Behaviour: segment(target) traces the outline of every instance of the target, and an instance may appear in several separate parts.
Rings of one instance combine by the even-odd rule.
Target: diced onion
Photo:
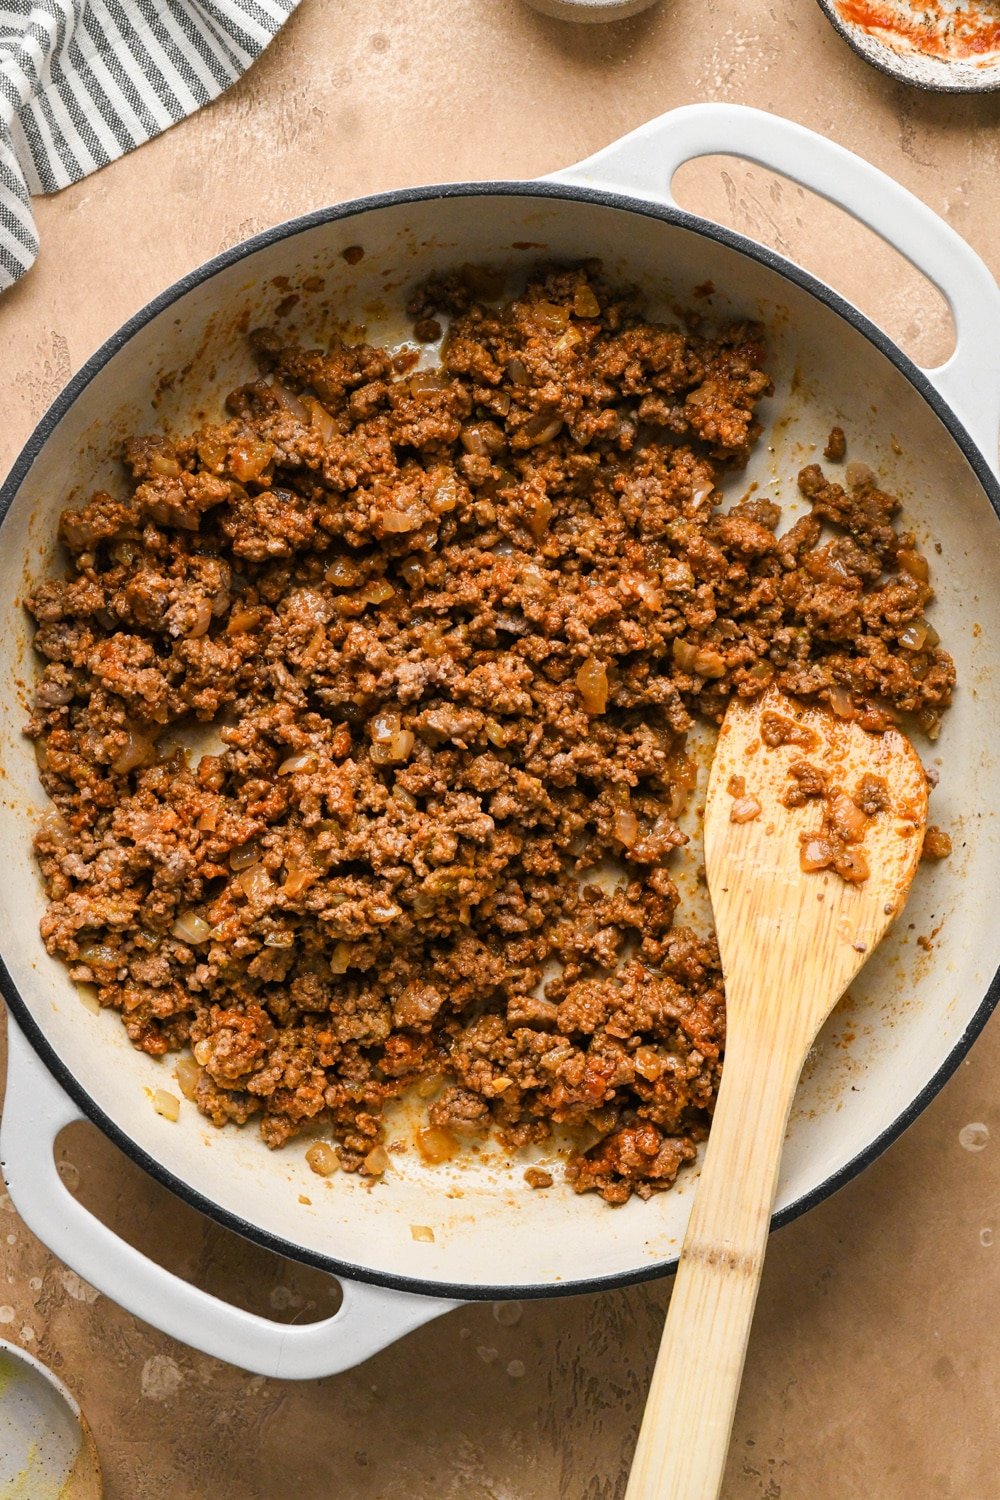
[[[431,500],[431,508],[437,514],[445,514],[455,509],[459,501],[459,485],[454,473],[450,470],[445,470],[438,482]]]
[[[382,1176],[390,1164],[389,1156],[384,1147],[378,1145],[371,1150],[364,1159],[362,1166],[365,1173],[374,1176]]]
[[[545,300],[540,300],[531,306],[531,311],[536,321],[547,331],[562,332],[568,325],[570,313],[567,307]]]
[[[350,557],[342,556],[335,559],[325,572],[325,581],[337,587],[350,587],[359,581],[359,570],[357,565]]]
[[[428,1226],[412,1224],[410,1227],[411,1236],[414,1241],[426,1243],[435,1243],[435,1237],[434,1230]]]
[[[329,960],[331,972],[336,975],[346,974],[351,962],[352,950],[348,943],[341,941],[335,944]]]
[[[310,422],[311,414],[303,401],[294,393],[286,387],[275,381],[271,386],[271,391],[285,409],[300,422],[305,423]]]
[[[400,764],[408,758],[415,742],[414,734],[407,730],[401,730],[391,736],[389,740],[373,744],[370,753],[370,760],[376,764]]]
[[[70,826],[61,812],[57,809],[52,809],[43,817],[37,833],[48,837],[63,840],[69,836]]]
[[[369,735],[374,743],[388,743],[400,729],[400,715],[392,710],[384,710],[372,718],[369,725]]]
[[[839,854],[836,860],[836,869],[843,879],[850,883],[860,884],[867,880],[870,872],[867,860],[862,850],[858,849],[848,849]]]
[[[696,675],[714,680],[723,677],[726,671],[725,661],[718,651],[706,647],[696,650],[694,658],[694,671]]]
[[[485,733],[488,740],[497,748],[502,748],[508,744],[512,736],[512,731],[493,718],[488,718],[485,725]]]
[[[605,665],[593,656],[588,656],[576,674],[575,681],[581,696],[585,710],[590,714],[601,715],[606,711],[608,695],[608,681]]]
[[[634,1055],[633,1061],[636,1071],[645,1079],[651,1082],[661,1077],[666,1067],[665,1063],[655,1048],[648,1046],[640,1046]]]
[[[178,1120],[180,1111],[180,1101],[173,1093],[158,1089],[153,1092],[152,1099],[153,1107],[156,1113],[166,1119],[174,1122]]]
[[[111,764],[111,770],[117,774],[125,774],[142,765],[147,764],[154,758],[155,748],[151,740],[135,731],[128,731],[126,743]]]
[[[614,836],[623,845],[628,848],[635,844],[639,836],[639,824],[634,812],[628,807],[620,807],[615,809],[614,822]]]
[[[153,454],[150,459],[149,468],[152,474],[161,477],[178,478],[182,470],[176,458],[161,451]]]
[[[405,583],[412,589],[416,589],[424,580],[424,571],[422,565],[416,557],[410,556],[402,560],[399,565],[398,570]]]
[[[552,440],[560,433],[563,425],[563,419],[557,415],[542,412],[531,418],[524,426],[521,434],[535,445],[539,445]]]
[[[868,823],[867,816],[844,791],[836,791],[831,797],[829,803],[829,814],[830,824],[838,835],[848,843],[857,842],[862,838]]]
[[[927,641],[928,630],[925,622],[917,620],[908,624],[901,633],[899,639],[900,645],[907,649],[920,651]]]
[[[263,865],[258,862],[243,870],[236,878],[236,883],[249,901],[254,902],[262,900],[267,896],[271,889],[272,883],[269,873]]]
[[[212,618],[212,603],[210,599],[201,597],[194,606],[190,625],[185,634],[189,639],[199,639],[207,632]]]
[[[193,1056],[183,1056],[176,1064],[174,1070],[178,1085],[183,1096],[192,1102],[196,1099],[198,1082],[202,1071]]]
[[[210,435],[202,438],[198,445],[198,455],[202,464],[211,471],[217,473],[223,468],[228,452],[228,442],[216,436]]]
[[[293,946],[295,941],[294,934],[286,929],[275,929],[267,934],[262,941],[265,947],[279,950],[287,949]]]
[[[212,1048],[211,1041],[207,1038],[199,1041],[194,1045],[192,1049],[195,1060],[200,1066],[204,1067],[208,1065],[212,1057]]]
[[[332,1146],[325,1142],[316,1142],[305,1152],[305,1158],[311,1170],[318,1175],[325,1177],[331,1176],[340,1169],[340,1158]]]
[[[851,696],[847,689],[839,685],[834,685],[830,690],[830,707],[837,716],[844,719],[853,719],[855,712]]]
[[[531,382],[530,375],[522,359],[514,355],[507,364],[506,371],[508,377],[515,386],[527,387]]]
[[[911,549],[901,549],[897,555],[897,562],[900,569],[913,577],[916,581],[926,583],[929,579],[929,566],[926,558],[916,551]]]
[[[697,654],[697,647],[678,637],[672,641],[672,657],[675,664],[682,672],[694,673],[694,664]]]
[[[232,446],[229,456],[229,469],[234,478],[241,483],[258,480],[271,463],[276,453],[276,447],[271,443],[252,438],[242,438]]]
[[[742,824],[755,820],[761,813],[761,804],[757,797],[751,794],[734,799],[730,812],[730,821],[736,824]]]
[[[286,870],[286,874],[282,889],[283,894],[293,899],[302,893],[316,878],[316,871],[308,867],[289,865]]]
[[[532,498],[528,523],[529,529],[536,540],[541,540],[547,531],[553,514],[553,506],[547,496],[542,495]]]
[[[226,635],[232,635],[247,632],[251,630],[260,622],[263,612],[259,609],[245,609],[234,612],[229,618],[226,628]]]
[[[408,386],[411,395],[418,398],[437,392],[445,388],[446,382],[440,371],[432,370],[422,370],[414,373],[409,379]]]
[[[590,286],[585,283],[578,285],[574,293],[573,306],[573,311],[576,316],[586,319],[592,319],[600,316],[601,309],[597,298]]]
[[[460,434],[460,440],[465,451],[478,457],[492,457],[502,452],[506,445],[504,436],[496,425],[489,421],[465,423]]]
[[[282,776],[296,774],[300,772],[312,772],[316,770],[319,763],[316,755],[308,752],[290,756],[279,765],[277,775]]]
[[[303,401],[308,410],[310,419],[310,425],[318,434],[323,443],[329,443],[336,433],[336,424],[330,413],[319,401],[312,397],[306,396]]]
[[[828,868],[833,858],[833,851],[829,843],[820,837],[813,837],[803,841],[800,856],[800,866],[804,872],[813,872]]]
[[[421,1156],[427,1164],[438,1165],[451,1159],[458,1151],[459,1145],[454,1135],[446,1129],[435,1126],[431,1126],[416,1133],[416,1143]]]
[[[578,328],[570,325],[565,332],[557,341],[555,345],[555,352],[559,354],[571,354],[582,341],[583,337]]]
[[[172,935],[179,940],[192,945],[201,945],[209,939],[211,932],[211,925],[202,917],[192,912],[182,914],[176,919],[171,928]]]
[[[83,963],[93,967],[108,967],[117,966],[120,961],[120,955],[117,949],[107,944],[99,943],[89,943],[82,946],[79,950],[79,959]]]
[[[240,872],[259,862],[262,856],[262,848],[256,839],[251,839],[242,845],[235,848],[230,852],[229,859],[230,868],[235,872]]]
[[[418,529],[421,523],[419,516],[410,511],[406,511],[395,508],[389,508],[383,512],[380,520],[381,528],[385,533],[398,534],[406,533]]]

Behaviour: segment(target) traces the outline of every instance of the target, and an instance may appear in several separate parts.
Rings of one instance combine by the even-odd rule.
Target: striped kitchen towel
[[[39,249],[30,196],[57,191],[126,153],[218,96],[259,56],[297,5],[299,0],[7,0],[0,0],[0,292],[29,270]]]

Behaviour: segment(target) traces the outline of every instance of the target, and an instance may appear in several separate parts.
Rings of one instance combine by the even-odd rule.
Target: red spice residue
[[[867,32],[897,50],[913,50],[928,55],[950,59],[976,57],[1000,50],[1000,13],[993,0],[985,0],[985,4],[974,3],[967,9],[954,9],[938,0],[921,0],[912,6],[905,0],[836,0],[836,7],[843,20]]]

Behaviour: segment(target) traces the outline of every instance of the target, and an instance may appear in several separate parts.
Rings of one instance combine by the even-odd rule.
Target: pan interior
[[[10,600],[51,561],[57,513],[72,498],[124,484],[116,453],[123,433],[186,425],[217,412],[223,395],[252,372],[244,330],[274,320],[282,302],[290,334],[320,340],[333,322],[365,328],[371,341],[402,342],[411,331],[403,310],[408,287],[431,270],[468,261],[507,265],[515,275],[536,257],[601,258],[610,274],[642,285],[655,315],[690,304],[694,288],[713,282],[712,317],[761,317],[767,326],[777,386],[750,469],[730,480],[730,500],[754,483],[782,506],[786,525],[798,514],[795,473],[818,456],[833,423],[846,429],[850,457],[865,461],[905,502],[905,517],[930,555],[938,598],[931,617],[957,662],[960,689],[939,741],[917,747],[940,779],[930,817],[952,833],[956,853],[944,864],[923,866],[904,918],[837,1009],[810,1058],[792,1120],[778,1197],[779,1209],[816,1192],[893,1127],[959,1046],[1000,964],[1000,932],[990,908],[998,852],[996,710],[989,662],[1000,634],[1000,526],[983,488],[944,423],[889,357],[848,320],[777,269],[689,226],[594,200],[537,195],[529,189],[391,201],[315,222],[263,245],[184,289],[113,349],[49,432],[22,479],[3,524],[0,579]],[[524,1286],[553,1289],[649,1272],[678,1252],[696,1176],[689,1171],[672,1192],[615,1210],[561,1186],[539,1193],[524,1184],[523,1169],[549,1152],[509,1160],[493,1148],[437,1168],[424,1167],[413,1147],[394,1154],[386,1182],[372,1189],[346,1173],[320,1180],[305,1166],[303,1142],[269,1153],[252,1128],[217,1131],[186,1102],[176,1124],[154,1113],[148,1091],[174,1087],[170,1060],[160,1063],[133,1051],[116,1016],[90,1014],[37,935],[44,900],[31,855],[32,826],[45,809],[30,745],[20,735],[32,665],[28,619],[17,609],[1,645],[7,690],[0,732],[0,762],[5,768],[0,828],[9,876],[0,886],[3,959],[22,1003],[81,1092],[96,1103],[123,1142],[146,1154],[174,1181],[250,1233],[276,1238],[288,1252],[390,1278],[498,1293]],[[695,901],[696,839],[679,875],[686,902]],[[403,1108],[390,1134],[411,1142],[414,1116]]]

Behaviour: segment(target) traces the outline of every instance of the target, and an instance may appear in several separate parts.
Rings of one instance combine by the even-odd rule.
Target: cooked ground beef
[[[824,450],[824,456],[828,461],[837,462],[842,462],[846,455],[846,438],[843,429],[838,426],[832,426]]]
[[[28,599],[42,661],[30,734],[54,809],[35,839],[48,900],[43,939],[120,1016],[134,1044],[154,1056],[192,1046],[179,1072],[185,1091],[217,1125],[256,1117],[271,1147],[307,1129],[334,1139],[344,1168],[382,1174],[383,1106],[415,1084],[429,1111],[426,1159],[446,1160],[458,1138],[494,1130],[513,1148],[546,1139],[555,1123],[579,1129],[569,1181],[614,1203],[669,1186],[708,1129],[724,1047],[724,997],[715,939],[673,924],[679,895],[668,870],[695,773],[685,745],[693,714],[718,722],[731,695],[754,696],[772,681],[878,728],[905,712],[933,735],[955,680],[951,661],[922,617],[932,592],[913,538],[892,525],[899,503],[869,480],[844,489],[810,466],[799,479],[811,510],[780,536],[778,506],[756,496],[721,514],[716,486],[724,470],[742,466],[761,429],[755,408],[770,389],[762,329],[742,323],[714,332],[649,323],[636,296],[612,290],[593,264],[540,270],[522,295],[497,308],[494,278],[468,271],[423,287],[410,308],[425,337],[450,319],[440,369],[413,371],[413,356],[335,340],[328,349],[288,348],[274,331],[252,336],[263,374],[228,396],[229,419],[191,434],[136,438],[124,451],[133,482],[62,515],[69,573],[40,581]],[[222,751],[190,758],[176,739],[198,720],[218,727]]]

